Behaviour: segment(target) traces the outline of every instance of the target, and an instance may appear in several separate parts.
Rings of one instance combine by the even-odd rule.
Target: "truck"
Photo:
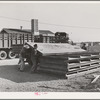
[[[35,42],[49,43],[54,42],[54,33],[50,32],[52,31],[49,31],[45,30],[47,31],[41,30],[38,32],[42,34],[35,35],[34,37],[33,36],[31,33],[31,30],[17,29],[13,29],[5,28],[1,30],[0,35],[0,59],[3,60],[7,58],[8,58],[12,59],[16,57],[16,54],[12,51],[12,47],[14,46],[18,46],[22,45],[26,42],[33,42],[33,38],[34,38],[34,41]],[[46,33],[49,35],[44,35],[44,33]]]
[[[8,58],[12,59],[16,57],[16,53],[15,55],[12,50],[12,45],[15,44],[23,44],[26,39],[27,38],[23,36],[25,35],[16,33],[15,32],[14,30],[7,29],[3,29],[0,33],[0,59],[3,60],[7,58]],[[25,38],[25,39],[21,39],[24,38]]]

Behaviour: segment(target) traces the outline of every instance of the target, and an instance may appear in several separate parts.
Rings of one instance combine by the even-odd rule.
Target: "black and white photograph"
[[[83,92],[87,93],[100,92],[100,34],[100,2],[85,1],[73,2],[75,1],[69,2],[40,2],[42,1],[34,2],[10,2],[4,1],[6,2],[0,2],[0,92],[34,92],[35,95],[41,95],[40,92],[44,95],[48,94],[48,92],[53,92],[57,93],[59,92],[63,93],[76,92]]]

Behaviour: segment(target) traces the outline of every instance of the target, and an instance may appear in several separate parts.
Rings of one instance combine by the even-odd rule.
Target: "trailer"
[[[11,45],[13,42],[13,38],[11,34],[0,33],[0,59],[2,59],[2,60],[7,58],[7,57],[11,58],[11,59],[16,57],[16,55],[12,52],[12,48]]]
[[[12,50],[12,45],[17,45],[18,44],[22,45],[26,42],[32,42],[32,38],[31,34],[29,34],[23,31],[21,32],[17,32],[13,30],[15,29],[3,29],[0,33],[0,59],[3,60],[7,58],[8,58],[12,59],[16,57],[16,53],[15,55]]]
[[[15,52],[14,54],[12,50],[13,46],[19,46],[17,47],[21,46],[19,47],[24,46],[22,45],[26,42],[33,42],[33,38],[34,38],[34,43],[35,42],[44,43],[51,43],[55,42],[55,38],[54,33],[53,33],[50,31],[40,30],[39,33],[40,33],[39,35],[35,35],[34,37],[33,36],[31,32],[31,30],[17,29],[13,29],[5,28],[1,30],[0,35],[0,59],[3,60],[7,58],[8,58],[12,59],[16,57],[16,56]],[[47,35],[44,35],[42,34],[46,33],[48,34]],[[52,35],[48,35],[49,34],[50,34]]]

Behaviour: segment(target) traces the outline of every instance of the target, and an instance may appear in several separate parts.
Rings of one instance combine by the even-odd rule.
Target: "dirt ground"
[[[92,80],[94,79],[93,74],[100,74],[100,71],[86,75],[85,75],[70,79],[66,79],[62,76],[50,74],[40,72],[32,74],[31,75],[30,70],[28,66],[26,64],[26,67],[25,72],[19,72],[18,70],[18,66],[20,66],[16,63],[18,63],[18,59],[9,59],[7,60],[0,60],[0,91],[3,92],[99,92],[100,90],[100,79],[97,80],[96,83],[92,84],[91,83]]]

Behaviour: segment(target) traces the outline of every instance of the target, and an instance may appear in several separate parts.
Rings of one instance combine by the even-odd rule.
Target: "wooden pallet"
[[[98,71],[100,71],[100,66],[92,69],[85,70],[81,72],[80,72],[69,74],[64,75],[67,77],[65,78],[71,79],[69,78],[74,78],[80,76],[85,75]]]

